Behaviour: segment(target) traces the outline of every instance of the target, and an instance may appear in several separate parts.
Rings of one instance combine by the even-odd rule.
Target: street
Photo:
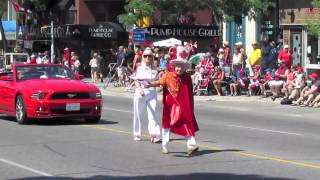
[[[161,144],[153,144],[149,142],[146,120],[143,124],[144,134],[143,141],[134,142],[132,138],[132,97],[104,96],[104,104],[102,121],[96,125],[87,125],[81,120],[37,120],[31,125],[18,125],[12,117],[1,116],[0,137],[0,179],[16,179],[20,180],[39,179],[133,179],[253,179],[318,179],[320,175],[320,124],[319,119],[320,109],[286,106],[282,106],[275,103],[218,101],[195,101],[196,116],[200,129],[197,135],[197,140],[200,150],[192,157],[187,157],[185,141],[181,136],[171,135],[172,141],[169,145],[169,154],[161,154]],[[162,109],[160,100],[157,113],[160,122]]]

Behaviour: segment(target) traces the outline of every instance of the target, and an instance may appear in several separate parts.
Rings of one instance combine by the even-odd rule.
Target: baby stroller
[[[208,87],[210,82],[211,72],[211,71],[203,69],[205,68],[200,68],[195,74],[194,87],[194,94],[199,95],[203,95],[201,94],[208,95]]]

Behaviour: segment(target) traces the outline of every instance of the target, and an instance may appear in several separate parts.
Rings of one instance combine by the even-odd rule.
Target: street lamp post
[[[51,58],[51,63],[55,62],[54,61],[54,32],[53,21],[51,21],[51,56],[50,60]]]

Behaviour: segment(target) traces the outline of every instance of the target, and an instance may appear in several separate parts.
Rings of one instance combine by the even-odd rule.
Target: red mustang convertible
[[[102,100],[102,96],[99,89],[95,85],[81,81],[80,75],[75,75],[70,69],[62,65],[50,64],[43,64],[39,65],[29,64],[18,64],[12,66],[12,72],[8,72],[0,74],[0,113],[16,116],[17,122],[21,124],[25,124],[30,123],[30,120],[36,118],[50,118],[61,117],[84,118],[89,123],[99,123],[101,116]]]

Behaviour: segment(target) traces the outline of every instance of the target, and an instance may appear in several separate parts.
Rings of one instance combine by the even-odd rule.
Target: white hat
[[[238,42],[234,44],[237,46],[242,46],[244,44],[240,41],[238,41]]]
[[[143,53],[143,55],[153,55],[153,53],[151,49],[152,48],[146,48]]]
[[[284,49],[288,49],[290,47],[288,45],[284,45],[283,47]]]
[[[224,52],[224,50],[225,49],[221,48],[220,47],[219,52]]]
[[[173,66],[177,65],[180,64],[178,65],[183,65],[185,70],[189,68],[191,64],[190,63],[187,59],[189,55],[190,51],[191,50],[183,46],[178,46],[177,49],[177,59],[169,61],[171,62],[169,63]]]
[[[223,41],[223,44],[228,45],[229,45],[229,42],[227,41]]]

